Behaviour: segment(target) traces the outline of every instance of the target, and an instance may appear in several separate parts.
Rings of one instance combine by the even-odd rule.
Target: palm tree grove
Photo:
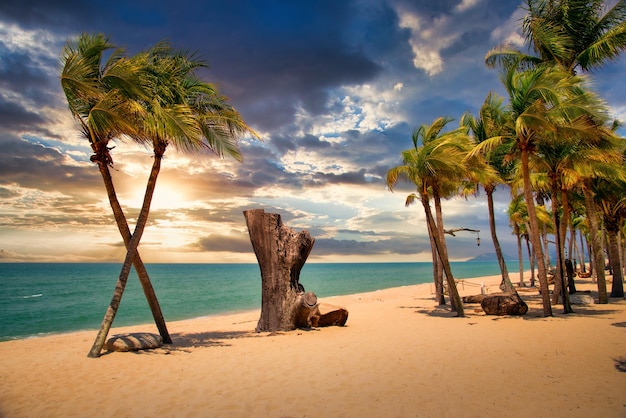
[[[626,2],[618,1],[611,9],[601,0],[527,0],[521,27],[527,49],[523,51],[506,44],[496,46],[486,53],[485,64],[498,73],[505,96],[489,91],[478,115],[460,114],[458,126],[445,130],[454,119],[447,115],[414,130],[412,148],[402,152],[402,163],[387,172],[387,187],[392,191],[399,181],[407,181],[416,185],[417,193],[408,196],[406,205],[420,199],[423,206],[432,248],[437,303],[445,304],[443,275],[445,275],[452,308],[459,316],[463,316],[463,308],[450,270],[445,238],[441,200],[483,189],[488,201],[491,235],[502,274],[501,290],[519,297],[510,279],[495,230],[493,194],[498,186],[510,190],[509,222],[517,238],[520,275],[519,287],[538,285],[544,316],[552,316],[553,305],[562,303],[564,313],[573,312],[568,295],[576,292],[574,280],[566,273],[574,261],[580,274],[598,284],[598,303],[608,303],[609,298],[624,298],[623,273],[625,254],[623,250],[626,208],[626,172],[625,161],[626,141],[618,135],[619,122],[611,119],[606,103],[591,88],[592,77],[600,77],[603,64],[616,60],[626,47]],[[531,270],[529,284],[523,280],[523,254],[528,254]],[[556,243],[556,260],[550,260],[548,242]],[[612,274],[611,290],[607,289],[606,269]],[[431,212],[430,201],[434,201],[435,215]]]

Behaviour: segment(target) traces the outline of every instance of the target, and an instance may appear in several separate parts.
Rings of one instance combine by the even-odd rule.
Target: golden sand
[[[626,301],[612,299],[609,305],[574,306],[575,314],[563,315],[561,306],[553,306],[555,316],[543,319],[539,295],[534,291],[520,293],[531,309],[524,317],[487,317],[477,305],[465,305],[466,318],[454,318],[448,309],[437,308],[431,293],[433,286],[426,284],[323,299],[327,303],[343,306],[350,311],[346,326],[270,334],[253,332],[260,312],[256,311],[168,323],[175,344],[151,351],[107,353],[95,360],[86,356],[97,331],[73,333],[0,343],[0,417],[434,417],[626,417]],[[461,295],[481,293],[479,283],[485,283],[488,292],[498,292],[498,276],[459,282]],[[111,334],[140,331],[157,332],[153,324],[112,329]],[[577,281],[578,290],[595,289],[591,282]]]

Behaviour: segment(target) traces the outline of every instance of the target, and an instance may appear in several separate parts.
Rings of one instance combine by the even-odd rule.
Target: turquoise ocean
[[[110,302],[121,265],[112,263],[0,263],[0,341],[99,328],[106,309]],[[165,318],[166,322],[261,308],[261,279],[258,264],[146,264],[147,269]],[[305,264],[299,279],[308,291],[313,291],[319,298],[365,292],[394,287],[432,282],[432,263],[349,263]],[[154,322],[137,277],[133,270],[130,277],[113,327]],[[453,262],[452,267],[455,280],[499,274],[498,262]],[[511,263],[509,270],[517,268]]]

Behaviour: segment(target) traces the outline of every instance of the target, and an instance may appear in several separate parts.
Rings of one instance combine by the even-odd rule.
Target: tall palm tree
[[[143,63],[142,73],[151,96],[142,102],[143,117],[137,121],[137,132],[132,135],[139,141],[151,141],[154,156],[143,202],[135,228],[128,246],[126,256],[112,300],[106,313],[99,333],[90,351],[90,356],[99,356],[101,350],[118,308],[130,270],[131,265],[148,220],[150,207],[163,156],[168,146],[186,152],[199,153],[210,151],[221,157],[230,156],[242,162],[242,156],[238,148],[238,137],[249,134],[256,136],[255,132],[246,124],[239,113],[217,90],[212,84],[203,82],[196,77],[195,70],[205,65],[195,55],[180,51],[174,51],[168,43],[160,43],[146,53],[139,55]]]
[[[608,61],[616,60],[621,52],[626,51],[626,1],[620,0],[611,8],[607,10],[603,0],[526,0],[524,9],[528,11],[522,23],[523,36],[535,55],[526,54],[506,44],[497,46],[488,52],[485,59],[488,66],[493,67],[499,65],[507,66],[512,62],[517,62],[527,67],[531,67],[548,62],[561,66],[567,73],[574,74],[576,70],[589,71],[599,68]]]
[[[66,44],[63,51],[61,81],[62,88],[66,96],[71,113],[80,124],[82,133],[91,146],[93,153],[90,160],[97,164],[103,180],[118,229],[127,248],[131,239],[131,233],[123,211],[117,197],[109,168],[113,163],[109,145],[110,141],[123,135],[132,135],[137,133],[137,129],[131,122],[140,112],[139,101],[145,99],[146,95],[140,75],[140,62],[126,57],[123,50],[114,47],[106,37],[101,34],[83,34]],[[164,342],[171,343],[171,338],[168,331],[157,298],[144,265],[138,252],[132,261],[147,299],[156,324]],[[107,60],[103,63],[104,52],[114,49]]]
[[[550,196],[555,234],[556,256],[555,285],[553,295],[553,303],[556,303],[562,290],[563,298],[564,314],[573,312],[569,302],[568,293],[564,291],[566,287],[565,278],[564,241],[569,213],[568,193],[575,183],[576,173],[571,164],[572,159],[577,155],[581,155],[575,141],[569,141],[557,136],[547,141],[538,141],[538,153],[541,157],[534,161],[535,169],[539,171],[544,171],[550,185],[551,191]],[[559,208],[563,209],[562,215]]]
[[[580,267],[582,273],[586,273],[585,244],[586,238],[588,234],[587,218],[582,211],[579,204],[574,204],[574,215],[571,221],[571,225],[574,231],[579,231],[575,234],[578,234],[580,247],[577,254],[578,259],[578,263]],[[576,201],[582,198],[575,194]],[[571,235],[574,237],[574,234]]]
[[[410,181],[416,185],[418,194],[409,195],[406,205],[411,204],[417,197],[422,202],[429,232],[436,248],[436,253],[442,265],[446,278],[452,306],[456,311],[458,316],[464,316],[463,307],[451,270],[446,246],[442,221],[437,225],[433,216],[430,205],[431,195],[436,205],[440,205],[440,199],[449,191],[450,183],[462,179],[466,172],[466,167],[464,159],[469,149],[469,145],[466,128],[462,127],[442,134],[443,129],[452,119],[444,117],[439,117],[429,125],[422,125],[412,134],[413,148],[402,152],[403,164],[390,169],[387,174],[387,186],[391,192],[401,176],[405,176]]]
[[[607,233],[609,257],[613,276],[610,297],[620,298],[624,298],[623,275],[620,260],[619,242],[622,228],[626,217],[626,183],[623,175],[622,178],[605,179],[601,180],[596,188],[596,202],[603,215],[604,227]]]
[[[436,292],[440,299],[440,304],[445,304],[443,277],[445,271],[442,260],[437,251],[437,243],[434,239],[434,234],[439,234],[441,244],[447,249],[445,240],[443,219],[442,200],[457,194],[462,173],[457,171],[462,163],[458,161],[451,164],[439,175],[431,175],[428,181],[435,209],[435,214],[434,218],[436,227],[431,238],[431,242],[433,257],[433,267],[436,284]],[[419,143],[427,144],[446,138],[460,146],[464,146],[467,136],[463,127],[442,134],[442,130],[454,119],[447,117],[438,117],[430,125],[422,124],[413,134],[412,140],[415,148]],[[414,203],[417,195],[412,194],[407,197],[406,205]],[[456,301],[451,296],[451,306],[455,309]],[[440,165],[439,170],[443,170]]]
[[[519,286],[521,287],[525,286],[524,279],[524,270],[523,257],[522,238],[526,239],[528,248],[530,249],[528,242],[528,235],[526,231],[527,218],[528,216],[523,196],[520,195],[513,198],[509,203],[508,210],[509,222],[513,229],[513,233],[516,237],[518,254],[519,278]],[[528,252],[529,261],[531,268],[530,286],[534,286],[534,260],[530,251]]]
[[[485,164],[491,169],[486,169],[482,166],[473,171],[475,179],[482,184],[487,197],[490,229],[492,239],[502,275],[502,283],[505,290],[509,292],[515,292],[514,288],[510,280],[506,263],[496,232],[494,203],[493,196],[497,186],[504,183],[509,171],[509,165],[503,157],[508,153],[509,144],[504,143],[490,152],[478,153],[471,153],[467,156],[483,155]],[[470,128],[473,134],[473,139],[476,145],[493,138],[503,137],[504,132],[510,125],[507,120],[507,114],[503,106],[503,98],[495,93],[489,93],[476,118],[469,114],[464,115],[462,122]]]

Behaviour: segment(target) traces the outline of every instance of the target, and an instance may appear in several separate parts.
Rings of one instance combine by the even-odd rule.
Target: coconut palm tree
[[[510,144],[505,143],[495,149],[482,153],[471,153],[467,156],[483,156],[484,162],[491,169],[487,169],[483,166],[471,171],[478,183],[482,184],[487,197],[490,229],[492,239],[502,275],[502,287],[509,292],[515,291],[509,277],[508,271],[501,247],[496,232],[495,215],[493,195],[498,185],[505,184],[505,179],[508,175],[510,168],[504,157],[509,151]],[[480,109],[478,117],[474,118],[470,113],[463,116],[462,123],[467,125],[473,133],[473,139],[476,145],[493,138],[502,137],[504,132],[510,125],[507,120],[507,114],[503,106],[503,98],[495,93],[489,93]]]
[[[130,243],[131,233],[123,211],[117,197],[109,168],[114,164],[109,145],[114,138],[136,134],[138,129],[131,123],[141,111],[138,103],[146,97],[140,74],[140,61],[127,58],[122,49],[115,48],[103,34],[83,34],[75,39],[67,42],[63,50],[61,82],[71,113],[80,124],[83,136],[89,143],[93,152],[90,160],[98,165],[105,187],[118,229],[127,247]],[[155,322],[164,342],[170,344],[171,340],[157,298],[144,265],[138,252],[132,261],[152,312]],[[103,56],[108,50],[114,50],[104,63]]]
[[[527,217],[528,217],[525,203],[522,196],[520,195],[513,198],[509,203],[507,212],[509,217],[509,222],[513,229],[513,233],[516,237],[517,242],[519,274],[519,287],[525,287],[524,278],[523,252],[522,243],[522,237],[526,240],[528,251],[529,262],[531,269],[530,285],[534,287],[534,261],[528,241],[528,235],[526,231]]]
[[[174,51],[168,43],[160,43],[146,53],[138,55],[143,63],[142,73],[150,93],[149,97],[142,102],[142,118],[137,121],[137,131],[131,135],[138,141],[148,141],[152,144],[154,157],[141,210],[131,239],[127,248],[127,252],[112,300],[103,319],[103,323],[90,352],[90,356],[99,356],[101,350],[116,313],[130,271],[130,267],[148,220],[150,207],[163,156],[168,146],[184,152],[200,153],[209,151],[221,157],[230,156],[239,161],[243,159],[238,147],[238,138],[244,135],[256,135],[226,98],[211,84],[203,82],[196,77],[195,71],[206,65],[193,54],[181,51]]]
[[[588,233],[587,219],[583,210],[578,202],[574,207],[574,215],[571,221],[571,224],[574,231],[578,231],[577,234],[579,238],[579,243],[580,247],[578,251],[578,263],[580,267],[582,274],[587,272],[586,268],[585,249],[589,245],[585,246],[585,242],[589,243],[587,239]],[[576,201],[582,200],[582,196],[576,195]]]
[[[600,180],[596,186],[596,203],[600,209],[603,216],[604,226],[607,235],[609,256],[613,276],[610,297],[620,298],[624,298],[623,275],[620,260],[619,242],[622,228],[626,217],[626,182],[623,175],[622,178],[604,179]]]
[[[579,69],[586,72],[601,67],[608,61],[616,60],[621,52],[626,51],[626,2],[621,0],[608,10],[603,0],[526,0],[524,9],[528,11],[522,23],[522,34],[535,55],[526,54],[506,44],[497,46],[488,52],[485,59],[488,66],[492,67],[500,65],[507,66],[514,61],[526,67],[536,66],[548,62],[561,66],[565,72],[573,74]]]
[[[564,242],[569,212],[568,193],[574,185],[576,180],[575,171],[571,165],[574,158],[579,155],[578,142],[565,140],[557,136],[547,141],[539,141],[538,146],[538,153],[541,157],[534,161],[535,170],[544,171],[550,185],[551,191],[550,195],[554,228],[555,232],[556,256],[555,285],[553,295],[553,303],[557,302],[558,297],[566,287],[565,278]],[[568,293],[563,291],[563,298],[564,314],[573,312],[569,302]],[[563,210],[562,215],[559,207]]]
[[[445,117],[439,117],[429,125],[422,125],[412,134],[413,148],[402,152],[403,164],[389,170],[387,174],[387,186],[391,192],[402,175],[417,186],[417,194],[409,195],[405,204],[409,205],[418,199],[422,202],[429,232],[436,248],[436,253],[442,265],[446,278],[453,309],[457,311],[457,316],[464,316],[462,302],[455,284],[450,265],[446,246],[442,220],[438,226],[433,216],[430,205],[431,195],[436,204],[440,206],[440,199],[450,187],[450,182],[459,181],[466,175],[466,167],[464,160],[470,148],[467,135],[467,128],[461,127],[442,134],[443,129],[452,119]]]

